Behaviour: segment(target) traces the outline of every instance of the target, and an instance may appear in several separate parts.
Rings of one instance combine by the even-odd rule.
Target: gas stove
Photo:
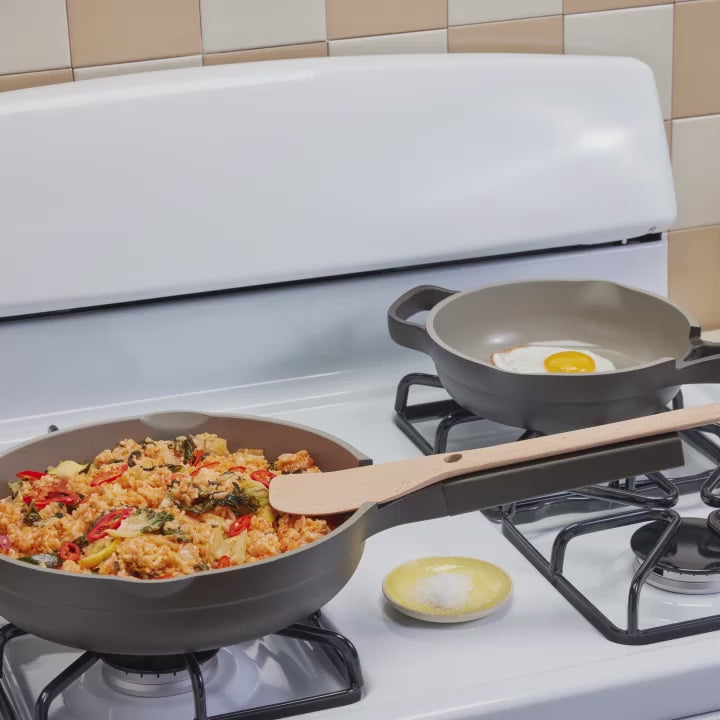
[[[199,410],[283,418],[334,434],[379,462],[415,457],[425,452],[395,425],[393,403],[401,378],[435,371],[428,359],[391,343],[385,322],[388,306],[407,289],[423,283],[459,289],[526,279],[607,279],[663,295],[667,293],[667,230],[675,211],[666,141],[652,78],[644,65],[625,59],[480,56],[353,58],[169,71],[25,91],[0,99],[0,145],[6,157],[0,176],[8,203],[0,225],[8,246],[0,305],[0,451],[56,428],[166,410]],[[200,718],[203,693],[209,717],[257,719],[300,711],[310,720],[357,717],[378,720],[506,720],[719,718],[717,630],[640,645],[611,641],[570,596],[565,581],[620,632],[628,620],[628,589],[643,551],[634,532],[668,512],[703,522],[713,510],[698,494],[713,462],[690,450],[675,504],[657,503],[673,494],[664,479],[639,478],[558,498],[396,527],[368,539],[360,566],[345,587],[313,618],[280,634],[194,658],[101,658],[32,637],[6,624],[0,632],[4,720],[99,720]],[[381,581],[396,565],[429,554],[474,556],[501,566],[513,580],[512,600],[492,616],[463,625],[428,625],[398,615],[382,600]],[[524,431],[471,420],[431,382],[410,389],[409,405],[436,403],[427,416],[412,417],[412,426],[433,446],[439,418],[456,413],[442,432],[448,449],[486,446],[523,437]],[[639,631],[720,614],[720,593],[672,592],[648,575],[635,614]],[[572,536],[558,555],[556,539],[566,527],[628,512],[623,491],[652,498],[632,511],[649,513],[641,522]],[[686,405],[720,400],[720,385],[683,388]],[[666,579],[682,583],[694,568],[678,567]]]

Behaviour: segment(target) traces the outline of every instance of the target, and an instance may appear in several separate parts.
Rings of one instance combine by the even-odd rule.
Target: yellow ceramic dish
[[[425,621],[445,623],[466,622],[486,616],[500,609],[508,600],[512,591],[512,581],[504,571],[495,565],[477,559],[461,557],[427,557],[408,562],[396,568],[385,577],[383,584],[383,593],[392,606],[408,616]]]

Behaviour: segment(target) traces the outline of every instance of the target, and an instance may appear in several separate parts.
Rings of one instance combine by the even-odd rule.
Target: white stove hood
[[[314,59],[174,70],[19,91],[0,95],[0,234],[4,250],[0,274],[0,317],[108,303],[240,287],[552,247],[613,241],[666,229],[675,217],[674,191],[661,114],[652,73],[646,65],[632,59],[522,55],[437,55]]]

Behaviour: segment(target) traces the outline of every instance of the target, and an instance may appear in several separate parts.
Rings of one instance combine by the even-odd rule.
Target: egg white
[[[503,351],[492,354],[491,359],[492,364],[501,369],[512,372],[523,373],[549,373],[544,364],[545,359],[551,355],[562,352],[580,352],[592,358],[596,366],[594,372],[612,371],[616,369],[613,363],[609,360],[596,354],[585,347],[561,347],[537,345],[527,345],[514,347]]]

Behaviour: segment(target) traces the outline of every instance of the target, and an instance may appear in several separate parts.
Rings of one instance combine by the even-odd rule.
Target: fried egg
[[[615,370],[614,364],[609,360],[583,347],[582,350],[540,345],[524,345],[491,354],[491,363],[500,369],[520,373],[584,373],[610,371]]]

